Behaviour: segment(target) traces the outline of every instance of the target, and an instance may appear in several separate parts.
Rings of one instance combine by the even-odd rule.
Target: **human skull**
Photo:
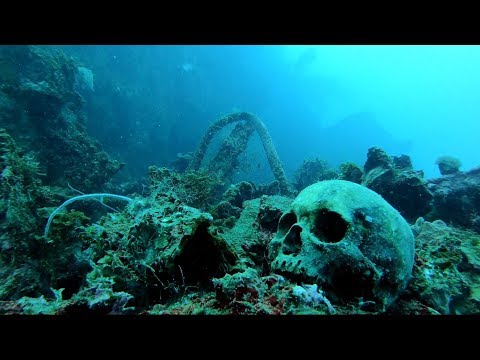
[[[411,276],[414,257],[414,237],[409,225],[401,215],[378,194],[367,188],[352,182],[340,180],[330,180],[316,183],[304,189],[291,204],[291,208],[284,213],[280,219],[277,233],[269,245],[269,256],[272,271],[280,273],[294,281],[308,283],[317,283],[336,302],[374,301],[377,311],[385,310],[405,288]]]

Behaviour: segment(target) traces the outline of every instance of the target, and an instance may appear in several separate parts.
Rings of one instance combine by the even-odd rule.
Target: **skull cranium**
[[[330,180],[316,183],[304,189],[293,202],[290,209],[281,216],[277,233],[269,245],[269,255],[272,270],[299,282],[318,283],[335,302],[348,302],[362,300],[375,301],[378,310],[383,310],[392,303],[406,286],[412,272],[414,253],[414,239],[412,231],[403,217],[378,194],[358,184],[341,180]]]

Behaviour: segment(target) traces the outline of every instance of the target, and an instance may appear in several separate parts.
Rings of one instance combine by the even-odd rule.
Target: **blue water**
[[[62,46],[65,51],[80,60],[85,67],[93,71],[95,89],[85,94],[89,133],[101,141],[106,150],[126,162],[132,175],[144,174],[149,165],[168,165],[178,154],[195,150],[208,124],[220,116],[235,111],[249,111],[257,114],[267,125],[288,176],[292,175],[305,159],[319,157],[336,166],[345,161],[353,161],[363,166],[369,146],[381,146],[391,155],[409,154],[415,168],[423,170],[427,178],[440,176],[434,160],[441,155],[453,155],[463,162],[463,171],[480,165],[478,154],[480,74],[480,46],[336,46]],[[243,159],[246,165],[237,176],[256,181],[273,180],[258,139],[254,137]]]

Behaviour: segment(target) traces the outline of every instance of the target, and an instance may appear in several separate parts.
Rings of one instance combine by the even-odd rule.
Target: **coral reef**
[[[44,181],[47,185],[64,185],[68,183],[87,192],[98,190],[118,172],[123,165],[112,158],[102,150],[100,144],[86,134],[85,116],[82,110],[84,100],[75,90],[75,81],[79,70],[77,64],[60,50],[47,49],[37,46],[2,46],[0,50],[0,58],[10,70],[9,79],[0,86],[0,103],[5,104],[0,111],[0,127],[4,127],[18,142],[20,146],[27,148],[35,152],[37,158],[46,174]]]
[[[36,274],[34,270],[30,272],[29,267],[35,268],[35,264],[29,257],[34,248],[35,239],[34,235],[38,224],[38,219],[35,209],[35,205],[41,190],[41,182],[38,178],[39,167],[34,158],[23,154],[9,134],[4,129],[0,129],[0,249],[0,300],[17,300],[21,293],[36,294],[31,290],[34,286]]]
[[[216,176],[211,174],[204,170],[189,170],[183,174],[178,173],[167,168],[159,168],[155,166],[149,166],[148,171],[151,184],[150,189],[156,193],[162,193],[166,196],[176,199],[181,202],[193,207],[203,210],[207,210],[219,195],[224,183]]]
[[[414,170],[409,156],[390,156],[379,147],[370,148],[363,170],[353,162],[342,163],[337,171],[321,159],[306,160],[295,173],[295,182],[291,188],[264,123],[252,113],[237,112],[222,117],[209,126],[195,153],[178,154],[170,168],[150,166],[145,177],[122,178],[114,175],[122,168],[86,131],[85,98],[97,116],[88,129],[103,129],[103,136],[115,138],[133,117],[130,140],[111,140],[137,147],[130,160],[151,153],[151,163],[166,163],[181,147],[171,149],[164,140],[173,133],[163,126],[179,121],[178,145],[185,145],[183,119],[164,110],[170,102],[161,99],[158,108],[138,118],[136,112],[126,113],[121,121],[111,121],[124,112],[126,99],[135,100],[138,110],[145,105],[138,100],[149,91],[128,88],[120,83],[109,84],[109,76],[50,47],[34,46],[0,46],[0,314],[86,315],[121,314],[161,315],[184,314],[286,315],[293,314],[341,315],[362,314],[480,314],[480,169],[460,172],[461,161],[447,155],[436,160],[443,177],[424,181],[423,172]],[[276,181],[262,185],[246,181],[232,183],[253,133],[257,131]],[[155,114],[163,127],[150,139],[151,130],[141,125],[144,118]],[[229,133],[208,158],[204,159],[213,137],[228,126]],[[109,104],[115,92],[121,95]]]
[[[294,185],[296,190],[300,191],[312,184],[319,181],[335,179],[339,176],[338,172],[334,169],[329,167],[328,163],[326,161],[318,159],[312,160],[305,160],[301,166],[296,171],[294,175],[295,179],[295,183]]]
[[[479,271],[480,261],[480,235],[468,231],[464,231],[450,227],[440,220],[429,222],[420,217],[412,227],[415,234],[416,248],[413,277],[406,291],[401,298],[393,313],[416,314],[427,314],[431,313],[456,315],[461,314],[478,314],[480,310],[480,275]]]
[[[46,219],[55,208],[25,206],[19,209],[22,217],[30,217],[32,226],[26,221],[24,232],[15,233],[2,217],[3,234],[17,234],[19,242],[2,236],[0,307],[0,314],[148,314],[152,315],[175,314],[315,314],[322,315],[375,314],[385,312],[395,314],[470,314],[479,312],[478,287],[479,235],[448,227],[441,221],[429,223],[420,218],[412,228],[416,238],[416,249],[411,280],[403,292],[409,274],[394,286],[397,269],[401,268],[406,248],[402,246],[387,246],[388,228],[396,233],[408,233],[404,223],[382,225],[383,212],[374,206],[370,210],[368,198],[362,195],[366,188],[344,181],[323,181],[311,186],[325,188],[330,182],[335,183],[332,191],[322,190],[316,194],[326,199],[316,205],[331,206],[331,212],[311,211],[313,226],[307,225],[311,216],[298,215],[299,221],[293,220],[291,210],[298,208],[290,197],[261,195],[252,183],[239,183],[224,194],[222,203],[236,209],[235,220],[230,227],[216,223],[212,216],[185,203],[190,201],[213,205],[216,200],[202,194],[217,183],[205,174],[188,173],[180,174],[164,168],[150,167],[150,188],[143,195],[133,198],[122,211],[112,212],[93,202],[89,208],[98,207],[102,216],[93,222],[79,210],[57,213],[47,241],[40,235]],[[72,196],[55,194],[59,189],[42,186],[32,171],[37,168],[32,162],[23,174],[33,180],[28,185],[35,203],[50,206]],[[6,133],[2,133],[2,159],[15,158],[8,165],[15,174],[21,174],[26,160]],[[300,266],[306,270],[296,274],[294,264],[279,262],[275,244],[281,241],[285,257],[302,255]],[[346,204],[363,203],[352,216],[356,219],[350,222]],[[335,264],[320,271],[322,260],[335,257]],[[310,264],[306,259],[322,252],[321,260]],[[344,217],[347,225],[344,240],[339,239]],[[337,183],[355,186],[355,191],[349,192]],[[4,185],[5,198],[9,200],[12,189]],[[302,250],[310,240],[318,244],[311,249]],[[352,252],[356,238],[361,239],[357,252]],[[317,275],[311,276],[309,264],[317,269]],[[369,282],[372,277],[391,280]],[[315,241],[312,237],[326,238],[328,242]],[[344,257],[341,252],[341,243],[346,243]],[[362,250],[369,260],[362,261]],[[347,261],[348,253],[356,260]],[[342,204],[343,208],[334,208],[334,204]],[[394,235],[396,245],[401,236]],[[339,219],[334,213],[343,214]]]
[[[86,237],[91,237],[92,246],[91,251],[95,254],[91,261],[92,269],[87,276],[90,281],[110,279],[112,292],[125,292],[133,296],[132,302],[139,307],[146,307],[163,302],[173,297],[178,297],[190,291],[208,287],[210,278],[224,275],[235,262],[236,256],[230,246],[226,243],[212,224],[211,215],[155,193],[146,203],[131,203],[126,213],[108,217],[94,227],[88,228]],[[99,237],[103,241],[94,241]]]
[[[349,162],[345,162],[347,163],[342,163],[339,168],[340,172],[340,174],[338,178],[339,180],[343,180],[350,181],[356,183],[361,184],[362,178],[364,174],[362,169],[357,165],[353,163]]]
[[[248,269],[243,272],[236,273],[232,275],[227,274],[222,278],[213,280],[216,292],[216,299],[220,307],[229,308],[229,312],[236,315],[243,314],[280,314],[284,311],[283,306],[285,299],[281,299],[273,295],[275,289],[271,289],[271,287],[278,287],[279,283],[281,284],[281,277],[260,277],[258,273],[252,269]]]
[[[249,200],[244,202],[244,208],[239,218],[231,229],[225,229],[223,235],[228,243],[234,248],[239,257],[239,261],[237,267],[243,269],[250,267],[254,267],[263,275],[267,275],[270,269],[267,257],[268,253],[267,247],[277,230],[277,225],[281,215],[291,203],[292,199],[287,197],[279,196],[263,196],[260,198]]]
[[[104,313],[127,313],[134,308],[138,311],[155,305],[175,300],[194,291],[200,291],[211,286],[210,278],[223,276],[235,264],[237,257],[234,250],[221,236],[218,229],[213,225],[211,215],[184,204],[177,197],[163,191],[158,174],[161,169],[151,169],[152,178],[149,197],[130,199],[125,211],[110,213],[89,226],[82,212],[57,213],[58,222],[50,231],[48,241],[42,243],[42,267],[33,269],[35,273],[47,279],[49,287],[37,288],[34,292],[23,294],[22,305],[24,313]],[[62,300],[53,300],[52,288],[62,292]],[[19,279],[11,277],[10,286]]]
[[[49,217],[46,224],[44,234],[45,237],[48,237],[49,230],[52,222],[55,216],[64,208],[68,205],[75,201],[82,200],[95,200],[100,201],[103,205],[103,199],[107,197],[130,202],[133,199],[119,195],[104,193],[99,194],[87,194],[77,196],[66,201],[53,211]]]
[[[238,218],[243,208],[243,201],[250,200],[261,197],[263,195],[280,195],[280,189],[277,181],[266,185],[255,185],[253,182],[243,181],[229,187],[223,194],[220,202],[216,205],[212,207],[211,212],[215,219]]]
[[[3,215],[1,218],[6,226],[12,231],[14,226],[21,234],[27,234],[35,226],[33,205],[41,186],[41,182],[38,178],[40,170],[39,164],[33,156],[24,154],[22,150],[18,148],[12,137],[7,133],[5,129],[0,129],[0,171],[1,175],[0,180],[0,211]],[[31,216],[23,216],[29,212]],[[16,231],[10,234],[15,236]],[[5,236],[7,233],[2,232]]]
[[[15,300],[23,296],[39,296],[50,293],[51,276],[53,272],[67,275],[77,262],[72,255],[72,249],[77,247],[77,243],[69,238],[70,233],[87,220],[83,213],[74,212],[67,214],[59,214],[62,225],[56,232],[63,240],[60,247],[52,248],[47,245],[39,230],[43,228],[45,219],[47,215],[42,207],[58,201],[65,196],[64,191],[58,188],[43,186],[40,179],[39,164],[32,156],[24,154],[9,134],[3,128],[0,132],[0,167],[1,171],[0,186],[0,246],[2,250],[0,254],[0,300]]]

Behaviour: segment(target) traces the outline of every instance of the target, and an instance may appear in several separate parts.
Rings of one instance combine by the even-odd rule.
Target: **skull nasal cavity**
[[[278,227],[278,233],[282,235],[280,236],[285,236],[292,226],[293,225],[297,222],[297,218],[295,214],[293,213],[285,213],[280,219]]]
[[[330,243],[335,243],[340,241],[344,238],[346,231],[348,227],[348,223],[336,212],[331,211],[327,209],[323,209],[319,211],[316,217],[314,225],[313,233],[322,241]]]
[[[302,242],[300,234],[302,232],[302,228],[298,225],[294,224],[291,228],[289,232],[286,236],[284,242],[284,246],[283,253],[287,255],[290,254],[297,254],[301,251]]]

